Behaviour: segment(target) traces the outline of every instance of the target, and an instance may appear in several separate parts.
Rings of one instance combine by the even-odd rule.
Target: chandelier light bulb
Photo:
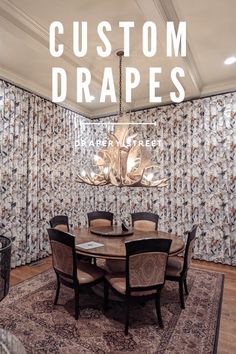
[[[131,145],[133,141],[133,140],[136,136],[138,134],[134,134],[132,135],[127,137],[126,142],[127,145]]]
[[[100,156],[96,155],[94,155],[94,161],[99,161],[100,158],[101,160]]]
[[[145,175],[146,180],[150,182],[153,178],[154,177],[153,173],[149,173],[146,177]]]
[[[131,172],[133,168],[133,166],[134,168],[136,164],[135,160],[130,160],[132,159],[128,160],[127,167],[127,172]]]
[[[129,136],[126,140],[126,142],[129,146],[131,144],[132,140],[131,136],[130,138]]]
[[[79,174],[79,182],[98,186],[107,185],[111,185],[120,187],[125,186],[131,186],[154,187],[161,188],[167,186],[167,181],[169,178],[154,179],[154,173],[148,172],[151,168],[156,170],[159,169],[159,164],[155,164],[152,162],[150,154],[146,147],[134,144],[134,139],[130,146],[124,147],[125,143],[130,136],[129,133],[129,118],[125,115],[119,118],[119,125],[115,126],[114,133],[108,135],[110,141],[114,143],[109,145],[105,148],[99,150],[97,154],[93,155],[93,160],[96,167],[96,173],[90,170],[88,174]]]

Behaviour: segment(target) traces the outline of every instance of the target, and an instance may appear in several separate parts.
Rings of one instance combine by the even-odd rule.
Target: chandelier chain
[[[124,51],[120,50],[116,53],[119,58],[119,115],[118,122],[112,124],[118,124],[123,125],[123,128],[115,127],[111,138],[119,144],[109,145],[106,148],[99,150],[97,155],[94,156],[94,159],[96,167],[99,172],[95,173],[91,170],[88,174],[84,169],[79,176],[79,181],[91,185],[114,185],[118,187],[127,186],[157,187],[158,188],[166,186],[168,178],[156,179],[153,170],[159,167],[159,165],[155,165],[146,151],[146,148],[138,145],[135,149],[132,149],[132,144],[126,147],[124,142],[128,141],[128,137],[132,141],[138,134],[130,135],[128,114],[122,117],[122,109],[125,113],[125,104],[122,105],[122,58],[124,54]]]
[[[122,112],[122,55],[120,55],[119,60],[120,58],[119,69],[119,113],[121,116]]]

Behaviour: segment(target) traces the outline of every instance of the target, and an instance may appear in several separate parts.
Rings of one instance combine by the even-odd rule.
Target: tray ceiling
[[[68,1],[54,0],[43,0],[39,1],[25,0],[0,0],[0,76],[5,79],[45,97],[51,99],[51,70],[52,66],[64,67],[68,76],[68,89],[67,100],[62,104],[91,118],[116,112],[119,104],[99,103],[101,85],[104,67],[112,66],[116,85],[118,81],[118,60],[115,53],[119,49],[123,48],[123,34],[118,25],[119,21],[126,20],[131,20],[135,22],[135,29],[131,34],[131,56],[124,59],[124,66],[135,66],[141,73],[141,82],[139,87],[133,91],[133,100],[131,104],[124,104],[127,110],[137,108],[147,107],[151,105],[148,98],[148,87],[149,83],[148,72],[149,67],[162,66],[162,73],[160,80],[161,86],[158,92],[164,103],[170,102],[169,92],[175,89],[170,78],[171,67],[180,66],[184,68],[186,76],[182,81],[186,94],[186,98],[199,97],[210,94],[233,90],[236,88],[236,64],[229,66],[224,66],[224,60],[231,55],[236,56],[235,33],[235,22],[236,4],[235,0],[216,1],[212,0],[114,0],[72,0]],[[187,58],[167,58],[165,54],[166,48],[165,37],[166,21],[173,21],[177,23],[180,20],[187,21]],[[90,69],[92,76],[91,92],[96,98],[93,102],[80,104],[76,103],[76,69],[79,65]],[[72,34],[72,21],[88,21],[89,33],[88,54],[83,58],[76,58],[73,53]],[[141,48],[141,32],[143,23],[148,20],[154,21],[158,28],[158,54],[153,58],[146,58],[143,54]],[[48,31],[50,23],[56,20],[63,22],[65,32],[62,39],[65,46],[64,55],[60,58],[52,58],[48,49]],[[114,53],[108,58],[100,58],[96,53],[96,46],[99,41],[96,31],[97,23],[105,20],[110,21],[113,30],[109,35]]]

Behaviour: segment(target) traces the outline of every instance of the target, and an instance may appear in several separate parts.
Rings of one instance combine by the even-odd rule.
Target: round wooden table
[[[97,258],[110,259],[125,259],[126,255],[125,242],[134,240],[150,238],[165,238],[172,240],[170,251],[170,256],[175,255],[183,251],[185,245],[182,239],[173,234],[161,231],[143,231],[132,229],[133,233],[129,235],[125,235],[126,231],[122,231],[122,228],[119,226],[108,226],[104,227],[99,227],[99,229],[103,235],[97,235],[91,232],[92,228],[74,228],[73,233],[76,237],[76,250],[79,254],[93,257]],[[96,242],[103,245],[102,246],[88,249],[85,249],[79,245],[88,242]],[[120,232],[121,236],[118,236]]]
[[[185,245],[182,239],[173,234],[160,231],[143,231],[132,229],[127,232],[122,230],[121,226],[105,226],[107,227],[85,228],[74,228],[73,233],[76,237],[76,250],[79,254],[97,258],[105,259],[105,267],[101,266],[108,272],[125,272],[125,265],[126,253],[125,242],[135,240],[149,238],[165,238],[172,239],[172,242],[169,255],[175,255],[184,250]],[[103,245],[99,247],[87,249],[80,247],[81,244],[85,244],[89,242],[96,242]],[[103,285],[99,284],[92,288],[96,294],[103,297],[104,293]],[[124,300],[111,292],[110,297],[113,301],[117,301],[121,302]],[[101,234],[99,235],[95,234],[94,232]]]

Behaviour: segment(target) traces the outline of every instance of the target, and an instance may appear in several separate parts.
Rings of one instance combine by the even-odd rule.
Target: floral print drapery
[[[181,237],[186,238],[184,232],[190,228],[193,223],[199,223],[199,228],[194,250],[194,258],[236,265],[235,184],[235,157],[236,93],[230,93],[132,113],[130,120],[140,122],[157,122],[156,126],[145,126],[140,130],[143,138],[153,140],[159,139],[161,144],[152,150],[153,159],[161,164],[160,175],[170,176],[168,187],[160,190],[153,188],[119,188],[110,186],[94,187],[78,183],[76,178],[78,171],[91,162],[96,149],[92,146],[84,148],[76,146],[75,141],[82,139],[86,141],[106,138],[108,130],[112,130],[112,126],[100,125],[82,125],[87,119],[77,114],[0,80],[0,135],[1,157],[1,197],[0,201],[1,211],[0,218],[1,234],[10,237],[13,241],[12,267],[22,265],[50,254],[50,249],[46,230],[50,217],[56,214],[65,213],[69,216],[71,225],[86,224],[86,213],[93,210],[109,210],[114,212],[117,224],[124,220],[130,223],[130,213],[136,211],[151,211],[160,214],[160,229],[177,233]],[[115,121],[116,117],[101,118],[101,122]]]
[[[78,115],[61,107],[57,106],[46,100],[25,91],[0,80],[0,134],[1,156],[1,196],[0,205],[1,209],[0,218],[1,234],[11,238],[13,242],[12,267],[28,263],[46,256],[50,253],[50,248],[47,234],[48,220],[53,214],[64,213],[73,205],[77,196],[77,191],[73,189],[73,178],[74,170],[72,142],[73,141],[75,121],[81,119]]]

